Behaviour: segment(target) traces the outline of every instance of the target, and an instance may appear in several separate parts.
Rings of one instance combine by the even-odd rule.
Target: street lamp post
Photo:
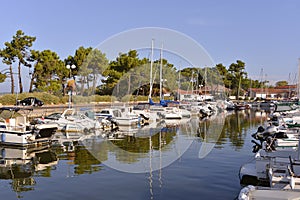
[[[68,101],[69,107],[70,108],[71,108],[72,96],[73,92],[75,88],[75,78],[73,75],[73,80],[69,80],[67,84],[68,93],[69,97],[69,103]],[[72,78],[72,70],[76,69],[76,65],[72,64],[72,65],[67,64],[69,65],[66,65],[66,68],[69,69],[69,78]]]
[[[72,76],[72,70],[76,69],[76,66],[74,64],[70,65],[69,64],[65,66],[67,67],[65,68],[69,69],[69,78],[73,77]],[[74,77],[73,78],[74,80]]]

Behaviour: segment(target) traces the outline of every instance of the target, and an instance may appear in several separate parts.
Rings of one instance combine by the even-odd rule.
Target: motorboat
[[[266,166],[260,165],[262,166],[256,165],[257,170],[260,168],[265,170],[264,174],[266,179],[267,185],[260,185],[259,178],[257,183],[254,184],[257,186],[250,185],[246,186],[241,190],[238,198],[239,200],[254,199],[275,199],[274,196],[277,199],[299,199],[300,195],[300,162],[297,158],[293,158],[290,154],[288,158],[284,157],[279,157],[279,154],[277,157],[273,157],[267,165],[266,160],[260,164],[264,163]]]
[[[132,126],[136,125],[141,122],[142,122],[142,118],[138,115],[132,112],[132,110],[128,110],[120,108],[105,108],[96,113],[96,117],[99,118],[103,117],[110,118],[114,119],[120,127],[121,126]]]
[[[33,123],[29,123],[27,117],[21,114],[17,111],[24,110],[18,107],[2,107],[0,110],[0,145],[27,146],[34,146],[43,144],[47,144],[50,142],[58,127],[55,123],[42,124],[38,123],[37,124]]]
[[[240,200],[248,200],[253,199],[258,200],[275,199],[282,200],[295,199],[299,199],[300,193],[300,191],[298,190],[292,190],[287,184],[285,187],[281,188],[275,188],[265,187],[249,185],[242,188],[237,199]]]
[[[295,174],[300,175],[300,169],[298,169],[298,163],[300,168],[299,157],[299,153],[297,149],[284,149],[276,151],[266,151],[262,149],[256,153],[254,158],[249,162],[242,165],[239,172],[239,176],[241,184],[245,185],[250,184],[254,185],[260,183],[260,184],[269,186],[276,182],[283,182],[288,183],[291,179],[290,175],[292,171]],[[294,170],[288,170],[289,167]],[[300,183],[300,179],[298,182]]]
[[[162,118],[165,119],[182,119],[182,114],[180,110],[181,109],[179,109],[175,107],[165,107],[164,110],[165,108],[164,112],[161,113]]]
[[[45,124],[52,123],[56,123],[58,127],[58,131],[69,132],[83,132],[87,133],[93,130],[96,130],[101,128],[101,126],[98,120],[89,118],[86,114],[79,112],[78,112],[73,108],[68,108],[61,114],[55,113],[49,116],[47,116],[40,120],[41,121]]]
[[[252,136],[255,140],[251,141],[256,144],[253,147],[253,152],[255,153],[260,149],[262,148],[268,151],[273,151],[277,149],[278,150],[284,148],[295,148],[298,146],[299,140],[299,131],[300,130],[296,129],[287,128],[284,124],[282,125],[275,121],[271,122],[270,121],[268,125],[265,129],[263,126],[259,126],[257,130]]]

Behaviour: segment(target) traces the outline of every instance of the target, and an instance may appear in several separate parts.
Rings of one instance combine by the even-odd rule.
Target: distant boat
[[[271,101],[264,101],[259,103],[259,108],[262,110],[270,110],[275,109],[275,103]]]
[[[166,107],[164,111],[164,112],[161,113],[163,119],[182,119],[182,114],[180,110],[181,109],[179,109],[175,107]]]

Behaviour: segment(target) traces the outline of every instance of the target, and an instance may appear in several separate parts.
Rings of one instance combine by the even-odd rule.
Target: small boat
[[[224,101],[226,111],[227,110],[235,110],[235,106],[234,102],[230,100],[231,101]]]
[[[281,200],[295,199],[299,199],[300,193],[300,191],[298,190],[291,190],[288,185],[287,188],[273,188],[256,186],[248,185],[241,189],[241,190],[237,199],[240,200],[248,200],[252,199],[259,200],[276,199]]]
[[[0,144],[3,145],[24,146],[28,146],[33,147],[37,145],[46,144],[50,143],[53,136],[58,128],[57,124],[52,123],[46,124],[32,124],[28,123],[26,116],[20,114],[18,111],[24,110],[18,107],[2,107],[0,110]]]
[[[300,199],[300,164],[299,160],[293,158],[289,155],[289,162],[284,161],[284,158],[275,157],[268,165],[265,161],[265,174],[269,183],[268,187],[259,185],[255,187],[251,185],[244,187],[240,192],[238,200],[251,199],[276,199],[292,199]],[[278,162],[273,161],[277,158]]]
[[[262,110],[274,110],[275,108],[275,103],[274,103],[271,101],[264,101],[259,103],[259,108]]]
[[[299,172],[297,164],[300,164],[297,160],[298,158],[298,150],[294,149],[284,149],[276,151],[271,151],[271,152],[260,149],[255,155],[252,161],[248,162],[241,166],[239,173],[240,183],[244,185],[249,185],[247,184],[255,185],[259,183],[266,187],[271,185],[270,179],[273,183],[278,182],[276,183],[282,182],[289,183],[291,175],[289,175],[288,166],[292,166],[292,168],[296,171],[292,172],[300,176],[300,170]],[[300,185],[300,179],[299,182]]]
[[[101,118],[99,117],[104,117],[111,118],[115,120],[119,126],[132,126],[137,125],[140,121],[141,123],[142,118],[138,115],[134,113],[129,111],[125,111],[124,109],[120,108],[104,108],[106,109],[101,109],[99,113],[98,111],[96,114],[96,117]]]
[[[178,108],[174,107],[165,107],[164,113],[163,111],[161,114],[162,118],[165,119],[182,119],[182,114],[180,110]]]
[[[241,110],[245,110],[246,109],[246,105],[243,103],[236,103],[235,106],[235,110],[238,110],[236,111]]]
[[[253,148],[253,152],[255,153],[260,149],[262,148],[268,151],[280,150],[278,149],[281,148],[295,148],[297,147],[299,142],[298,135],[298,129],[292,129],[288,128],[287,129],[285,125],[280,125],[280,127],[278,122],[272,122],[265,128],[262,126],[258,127],[257,132],[256,132],[251,136],[256,140],[252,140],[252,142],[256,144]],[[258,142],[255,141],[260,141],[260,145]],[[278,125],[273,125],[276,124]]]

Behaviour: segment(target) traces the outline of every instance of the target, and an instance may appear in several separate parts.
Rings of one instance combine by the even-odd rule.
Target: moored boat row
[[[288,111],[280,112],[274,112],[270,114],[270,117],[265,127],[261,126],[258,129],[252,136],[253,138],[252,142],[254,143],[253,150],[255,154],[251,161],[241,166],[239,174],[240,182],[244,187],[240,192],[238,199],[242,200],[247,199],[275,199],[300,199],[300,161],[299,138],[299,134],[300,130],[298,126],[296,126],[295,119],[297,119],[299,112],[297,108]],[[292,117],[289,120],[286,116]]]

